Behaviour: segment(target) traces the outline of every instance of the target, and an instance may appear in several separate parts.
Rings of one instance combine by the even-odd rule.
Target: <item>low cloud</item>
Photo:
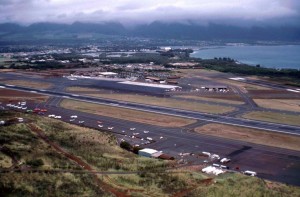
[[[113,0],[88,0],[84,1],[80,0],[0,0],[0,23],[9,22],[15,22],[25,24],[29,24],[37,22],[47,22],[70,23],[77,21],[98,23],[99,22],[111,21],[120,22],[127,25],[146,23],[150,23],[154,21],[175,22],[184,22],[191,21],[194,23],[201,23],[218,22],[230,24],[246,24],[270,24],[274,25],[279,24],[300,24],[300,1],[294,0],[230,0],[226,1],[222,0],[166,0],[162,1],[158,0]]]

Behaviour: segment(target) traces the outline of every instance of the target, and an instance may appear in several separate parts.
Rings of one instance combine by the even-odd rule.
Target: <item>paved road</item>
[[[240,126],[245,127],[277,132],[286,133],[296,135],[300,135],[300,126],[295,126],[282,124],[278,124],[260,121],[232,117],[228,116],[211,114],[185,110],[172,108],[134,103],[108,99],[85,96],[68,93],[58,90],[59,91],[47,90],[40,90],[32,88],[13,86],[9,86],[5,84],[0,84],[0,86],[11,89],[37,93],[53,96],[58,98],[64,98],[94,103],[113,106],[132,109],[143,111],[151,112],[188,118],[210,122],[223,124]]]

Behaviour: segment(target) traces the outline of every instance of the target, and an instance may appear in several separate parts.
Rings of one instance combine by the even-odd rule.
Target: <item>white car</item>
[[[82,124],[86,121],[78,121],[79,124]]]
[[[227,158],[223,158],[219,161],[222,163],[227,163],[231,161],[231,160]]]
[[[151,137],[147,137],[147,141],[148,140],[152,141],[153,139]]]
[[[133,131],[137,128],[130,128],[131,131]]]
[[[98,127],[102,128],[104,126],[102,125],[98,125]]]
[[[57,119],[61,119],[61,116],[56,116],[53,118]]]
[[[22,110],[26,110],[28,108],[26,107],[22,107]]]
[[[133,133],[133,135],[139,135],[139,133]]]
[[[72,115],[71,117],[70,115],[70,118],[75,119],[79,116],[76,115]]]
[[[108,127],[108,130],[113,130],[114,127]]]
[[[50,118],[55,118],[55,115],[53,114],[47,116]]]
[[[150,132],[148,131],[144,131],[145,134]]]
[[[70,119],[70,123],[71,122],[75,121],[75,119]]]
[[[163,139],[163,136],[161,136],[160,139]]]

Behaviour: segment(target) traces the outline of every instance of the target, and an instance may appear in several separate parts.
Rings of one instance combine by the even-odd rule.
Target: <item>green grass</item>
[[[273,197],[290,197],[295,196],[295,197],[300,195],[300,190],[298,186],[297,188],[281,184],[268,182],[254,177],[249,177],[238,174],[225,174],[214,180],[216,181],[211,185],[209,187],[201,186],[191,192],[188,196],[195,197],[229,197],[233,196],[254,197],[258,196]]]

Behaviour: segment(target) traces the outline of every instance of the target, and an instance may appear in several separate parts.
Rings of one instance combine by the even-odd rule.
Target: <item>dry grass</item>
[[[1,152],[0,153],[0,168],[8,168],[12,166],[13,165],[12,160],[11,158]]]
[[[81,111],[94,114],[126,120],[130,121],[143,123],[160,126],[167,127],[180,127],[197,122],[194,120],[164,115],[153,113],[145,112],[134,110],[121,108],[95,104],[77,101],[69,100],[66,99],[61,102],[61,106],[65,108],[70,109]]]
[[[243,92],[247,92],[247,90],[270,90],[270,88],[265,87],[257,85],[249,84],[242,82],[229,79],[218,79],[215,81],[219,82],[229,85],[235,86],[240,88]]]
[[[227,99],[211,98],[198,96],[192,95],[178,95],[173,97],[182,98],[191,99],[195,100],[206,101],[211,101],[216,102],[229,104],[240,105],[244,104],[244,102],[240,101],[236,101]]]
[[[22,80],[5,80],[7,81],[2,81],[7,84],[20,86],[32,88],[43,89],[47,89],[51,88],[53,84],[44,82],[38,82]]]
[[[150,96],[137,95],[133,94],[109,93],[101,93],[99,90],[95,89],[97,90],[92,91],[96,93],[84,93],[84,95],[92,96],[95,97],[112,99],[130,102],[142,103],[143,104],[153,105],[166,107],[182,109],[187,110],[203,112],[208,113],[221,114],[233,111],[235,107],[227,107],[216,105],[206,104],[197,102],[183,101],[178,100],[170,98],[165,98]],[[90,87],[89,89],[85,89],[84,91],[88,91],[91,92],[92,90]],[[81,92],[83,88],[80,88]],[[75,88],[78,90],[79,90],[79,88]]]
[[[255,102],[261,107],[273,109],[284,110],[299,112],[300,112],[300,100],[294,99],[254,99]]]
[[[215,136],[225,138],[237,140],[254,143],[283,148],[300,151],[300,137],[296,136],[278,133],[259,130],[255,129],[233,126],[218,124],[209,124],[204,126],[196,128],[195,131],[202,134]]]
[[[270,122],[279,123],[283,124],[296,125],[300,126],[300,116],[298,115],[290,115],[282,113],[269,112],[253,111],[242,116],[245,118],[257,120],[260,120]]]

